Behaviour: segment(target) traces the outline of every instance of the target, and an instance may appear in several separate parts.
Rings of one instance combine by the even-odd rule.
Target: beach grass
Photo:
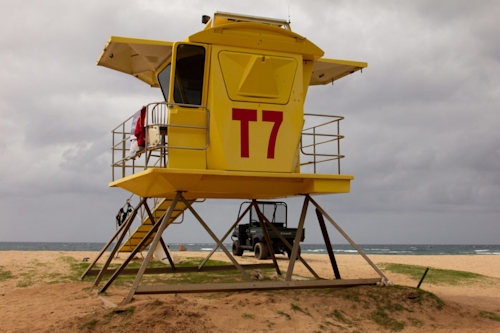
[[[244,313],[242,315],[243,318],[248,319],[255,319],[255,316],[250,314]]]
[[[55,261],[64,264],[65,269],[55,272],[51,270],[52,262],[41,263],[37,261],[32,261],[27,269],[15,276],[9,271],[0,266],[0,281],[4,281],[8,279],[17,278],[17,287],[23,288],[38,284],[52,284],[76,282],[91,263],[86,262],[82,262],[70,256],[61,256]],[[207,272],[200,272],[176,274],[166,274],[144,275],[143,280],[143,284],[187,284],[226,283],[247,282],[238,270],[233,271]],[[112,285],[119,287],[129,287],[135,279],[135,275],[119,275]],[[200,257],[188,257],[176,264],[176,267],[196,267],[205,259]],[[204,266],[213,266],[226,265],[231,266],[232,264],[224,261],[214,260],[208,260]],[[126,267],[130,269],[136,269],[140,268],[143,260],[130,262]],[[147,267],[152,268],[166,267],[165,264],[159,261],[151,261]],[[262,271],[264,275],[269,275],[273,273],[274,269],[266,269]],[[120,264],[110,264],[109,269],[116,269],[120,267]],[[109,281],[110,275],[102,277],[102,282]],[[97,264],[92,270],[99,270],[103,264]]]
[[[94,319],[92,320],[91,320],[78,327],[79,330],[87,329],[89,330],[93,330],[98,323],[98,321]]]
[[[281,311],[277,311],[277,315],[278,314],[281,316],[283,316],[288,319],[291,319],[290,315],[288,313]]]
[[[491,320],[500,322],[500,316],[495,313],[487,311],[480,311],[479,316],[482,318],[490,319]]]
[[[496,283],[500,282],[498,279],[475,273],[463,271],[442,269],[429,267],[429,270],[425,278],[423,283],[427,283],[435,285],[454,285],[452,286],[476,283]],[[385,271],[397,274],[402,274],[418,282],[427,268],[423,266],[391,263],[381,263],[377,265]]]
[[[232,271],[206,272],[185,273],[179,274],[161,274],[145,277],[145,283],[156,284],[197,284],[220,283],[230,283],[247,282],[240,272],[237,270]],[[188,257],[176,264],[176,267],[196,267],[205,259],[200,257]],[[232,264],[227,262],[215,260],[208,260],[205,264],[205,266],[217,266],[224,265],[231,266]],[[275,271],[272,269],[264,269],[262,271],[264,275]]]
[[[12,279],[13,277],[12,273],[4,268],[3,266],[0,266],[0,282],[3,282],[9,279]]]
[[[308,310],[307,312],[307,307],[305,310],[300,307],[297,305],[293,303],[291,303],[291,308],[294,312],[298,311],[311,317],[313,316],[311,314]]]
[[[329,314],[327,314],[327,318],[328,317],[336,318],[336,320],[346,324],[351,324],[351,322],[349,319],[345,318],[345,314],[341,313],[343,312],[336,309],[334,309],[334,311]]]
[[[401,331],[405,328],[406,324],[405,322],[399,321],[393,318],[386,312],[382,309],[376,309],[378,310],[372,312],[371,315],[371,319],[380,326],[381,326],[386,329],[397,332]]]

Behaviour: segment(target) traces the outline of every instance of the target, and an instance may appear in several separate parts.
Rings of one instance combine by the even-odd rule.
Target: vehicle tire
[[[291,258],[291,252],[293,252],[289,249],[287,249],[286,252],[289,259]],[[301,252],[301,250],[300,245],[298,251],[298,256],[300,256]]]
[[[234,240],[232,246],[232,251],[233,255],[238,256],[242,256],[242,255],[244,251],[241,247],[239,241],[240,240]]]
[[[260,242],[256,244],[254,250],[255,257],[260,260],[266,259],[268,256],[268,248],[266,244],[261,242]]]

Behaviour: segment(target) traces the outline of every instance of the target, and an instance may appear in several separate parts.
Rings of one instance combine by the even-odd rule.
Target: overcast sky
[[[355,241],[361,244],[499,244],[500,232],[500,25],[500,1],[239,1],[80,1],[46,0],[5,2],[0,13],[0,104],[0,241],[106,242],[115,231],[115,214],[129,195],[126,191],[106,186],[111,180],[111,130],[145,104],[163,99],[161,92],[130,76],[94,65],[110,35],[177,42],[202,29],[201,16],[223,11],[286,19],[290,9],[292,30],[306,37],[325,51],[325,57],[368,62],[368,68],[338,81],[333,85],[310,87],[304,111],[344,116],[342,150],[346,157],[342,162],[342,173],[354,175],[350,193],[319,197],[318,201]],[[240,201],[208,200],[197,209],[217,235],[222,236],[236,218]],[[204,242],[212,240],[190,215],[183,224],[167,229],[166,242]],[[322,242],[314,212],[310,209],[306,226],[306,243]],[[302,198],[288,199],[290,226],[297,225]],[[333,243],[345,242],[329,227]]]

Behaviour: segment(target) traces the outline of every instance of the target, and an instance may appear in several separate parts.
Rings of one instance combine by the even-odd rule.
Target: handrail
[[[344,136],[340,134],[340,122],[345,117],[329,115],[304,113],[304,116],[334,118],[332,119],[320,124],[303,129],[301,134],[300,145],[300,150],[303,155],[308,156],[312,156],[313,160],[300,163],[301,166],[313,164],[315,175],[317,171],[316,165],[328,161],[337,160],[338,172],[340,175],[340,160],[346,156],[340,154],[340,140],[344,138]],[[318,153],[316,149],[318,146],[337,141],[336,150],[336,154],[332,153]],[[318,133],[316,129],[329,125],[335,126],[336,122],[336,134],[328,133]],[[303,145],[304,137],[312,137],[312,143]],[[328,139],[317,142],[317,138],[321,137]],[[303,150],[307,148],[312,148],[312,152]],[[327,158],[318,160],[318,157],[325,157]]]
[[[144,170],[153,167],[163,168],[167,166],[169,148],[170,149],[207,150],[210,143],[210,112],[207,107],[200,105],[194,105],[178,103],[157,102],[146,105],[145,130],[145,147],[132,157],[128,153],[130,146],[130,132],[125,129],[130,127],[133,117],[129,117],[112,130],[112,171],[113,182],[115,178],[115,168],[121,169],[121,179],[129,174],[134,174],[136,168]],[[346,156],[340,154],[340,140],[345,138],[340,133],[340,122],[345,117],[329,115],[304,113],[304,118],[309,117],[323,119],[323,122],[319,121],[317,125],[307,127],[302,130],[299,142],[300,152],[304,157],[299,166],[313,165],[314,173],[317,173],[317,164],[337,160],[338,173],[340,174],[340,160]],[[206,145],[202,147],[173,146],[168,144],[167,139],[168,130],[175,127],[206,131]],[[204,109],[206,113],[206,126],[197,126],[169,124],[169,110],[175,106],[194,109]],[[160,130],[160,140],[153,144],[147,141],[152,139],[148,133],[152,126],[158,126]],[[144,154],[144,162],[136,163],[142,154]]]
[[[167,166],[168,149],[206,150],[209,146],[210,130],[209,126],[210,122],[210,113],[207,107],[202,105],[197,105],[177,103],[159,102],[146,104],[146,115],[144,120],[145,136],[145,144],[143,149],[137,152],[134,156],[130,156],[128,152],[130,148],[129,141],[131,137],[131,133],[125,129],[129,128],[134,117],[133,115],[122,122],[111,131],[112,133],[112,174],[113,182],[115,179],[115,168],[121,168],[121,177],[125,177],[126,171],[132,169],[132,174],[135,174],[135,168],[146,169],[153,167],[163,167]],[[202,147],[172,146],[166,142],[166,135],[164,131],[168,131],[168,127],[187,128],[206,131],[206,145]],[[175,106],[179,106],[184,108],[203,109],[206,111],[206,126],[197,126],[170,124],[168,122],[168,111]],[[152,126],[157,126],[163,129],[161,140],[158,144],[152,145],[149,141],[148,132]],[[137,165],[135,160],[142,154],[144,154],[144,163]],[[150,163],[150,158],[153,158],[154,163]],[[119,157],[114,155],[119,153]]]
[[[114,132],[114,131],[125,124],[127,122],[135,116],[133,115],[127,119],[123,122],[121,123],[110,132],[114,133],[116,132]],[[124,134],[120,132],[121,133],[116,133],[117,134]]]

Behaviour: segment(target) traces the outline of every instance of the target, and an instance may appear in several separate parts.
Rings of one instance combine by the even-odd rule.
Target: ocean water
[[[366,254],[401,255],[500,255],[500,245],[411,245],[377,244],[357,244]],[[99,251],[104,247],[105,243],[67,243],[45,242],[0,242],[0,251]],[[317,244],[301,244],[302,253],[328,254],[325,245]],[[188,251],[211,251],[215,245],[214,243],[183,243]],[[358,252],[349,244],[332,244],[333,251],[337,254],[354,254]],[[169,243],[168,246],[173,251],[178,251],[180,243]],[[231,243],[224,243],[224,244],[231,252]]]

